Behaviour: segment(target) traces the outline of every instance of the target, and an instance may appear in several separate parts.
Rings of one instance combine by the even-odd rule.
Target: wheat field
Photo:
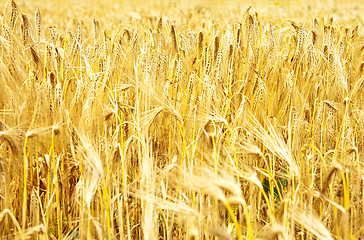
[[[129,1],[31,1],[10,0],[0,5],[0,239],[121,239],[207,239],[268,239],[343,239],[364,239],[364,94],[364,51],[363,4],[359,1],[304,1],[294,0],[241,2],[236,0],[192,1],[188,0],[147,2],[143,0]]]

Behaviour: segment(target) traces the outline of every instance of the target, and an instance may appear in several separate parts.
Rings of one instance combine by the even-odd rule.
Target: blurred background
[[[355,19],[356,21],[363,22],[364,0],[353,0],[349,1],[341,0],[234,0],[157,0],[153,1],[141,0],[36,0],[14,0],[21,11],[29,16],[33,16],[36,8],[40,9],[45,24],[52,25],[68,24],[72,19],[76,19],[86,22],[91,22],[92,18],[103,19],[107,23],[118,23],[142,16],[159,17],[163,15],[172,21],[178,21],[182,19],[177,16],[189,14],[201,14],[202,19],[211,19],[221,23],[224,21],[234,22],[238,21],[235,16],[244,14],[249,5],[260,14],[263,21],[287,20],[298,21],[306,25],[311,24],[313,17],[324,18],[333,18],[337,20],[348,21]],[[5,17],[10,18],[11,0],[0,1],[0,6]]]

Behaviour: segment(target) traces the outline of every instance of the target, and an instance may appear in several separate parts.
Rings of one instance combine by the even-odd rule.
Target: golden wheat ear
[[[42,28],[42,21],[41,14],[39,8],[36,9],[35,18],[35,24],[36,34],[36,38],[38,42],[41,40]]]
[[[15,22],[18,14],[18,10],[17,5],[14,0],[12,0],[11,3],[11,16],[10,25],[10,29],[14,31],[15,26]]]
[[[172,54],[174,54],[178,53],[178,49],[177,38],[176,34],[175,27],[174,25],[171,25],[171,32],[170,36],[171,34],[172,48]]]
[[[334,175],[339,169],[339,167],[338,166],[334,166],[332,167],[326,172],[322,181],[322,187],[321,191],[324,195],[329,187],[331,180]]]

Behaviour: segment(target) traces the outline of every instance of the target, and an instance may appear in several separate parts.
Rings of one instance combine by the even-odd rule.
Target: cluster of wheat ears
[[[73,19],[61,27],[45,25],[38,9],[29,17],[12,1],[5,6],[0,17],[0,239],[250,239],[357,239],[364,236],[364,173],[363,169],[364,117],[363,100],[364,64],[363,59],[364,39],[360,29],[361,21],[337,21],[332,18],[314,18],[305,24],[288,20],[270,22],[253,8],[245,9],[236,14],[236,21],[217,24],[209,11],[201,7],[180,12],[180,18],[174,22],[164,15],[133,14],[129,20],[110,25],[95,18],[88,22]]]

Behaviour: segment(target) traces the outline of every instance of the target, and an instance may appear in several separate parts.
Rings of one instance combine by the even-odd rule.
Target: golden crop
[[[359,0],[349,4],[342,1],[259,1],[250,6],[234,0],[196,2],[184,1],[148,3],[144,1],[120,2],[109,0],[105,2],[37,1],[20,1],[1,3],[0,25],[0,239],[258,239],[359,239],[364,237],[364,99],[363,90],[364,75],[363,6]]]

